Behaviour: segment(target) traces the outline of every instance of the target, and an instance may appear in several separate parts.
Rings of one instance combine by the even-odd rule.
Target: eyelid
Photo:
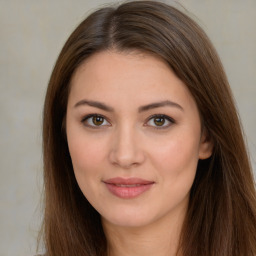
[[[97,113],[93,113],[91,114],[86,115],[81,119],[81,123],[85,126],[91,128],[97,129],[102,127],[111,126],[111,124],[109,120],[103,115]],[[100,117],[104,119],[108,124],[102,125],[96,126],[98,125],[91,125],[85,122],[89,119],[93,117]]]
[[[169,116],[164,114],[153,114],[155,115],[151,115],[147,120],[145,126],[149,126],[155,129],[164,129],[168,128],[173,124],[175,124],[175,120]],[[148,125],[147,125],[149,121],[153,119],[154,118],[162,118],[168,121],[169,123],[168,125],[160,126],[154,125],[156,126]]]
[[[153,128],[156,129],[165,129],[169,127],[176,122],[175,121],[175,120],[169,116],[164,114],[154,114],[147,118],[146,122],[144,125],[144,126],[148,126]],[[93,113],[91,114],[86,115],[81,119],[81,123],[85,126],[91,128],[97,129],[108,126],[111,126],[111,124],[109,120],[103,115],[97,113]],[[152,118],[162,118],[168,121],[169,123],[168,125],[164,124],[163,126],[151,125],[148,124],[150,120],[154,119]],[[85,121],[93,117],[99,117],[104,119],[104,122],[106,122],[109,124],[94,125],[87,122]]]

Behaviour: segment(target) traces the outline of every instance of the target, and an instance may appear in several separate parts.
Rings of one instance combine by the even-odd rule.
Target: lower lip
[[[124,187],[118,186],[113,184],[105,183],[109,191],[116,196],[120,198],[127,199],[131,199],[137,197],[147,191],[152,187],[154,183],[147,184],[143,184],[136,186],[130,186]]]

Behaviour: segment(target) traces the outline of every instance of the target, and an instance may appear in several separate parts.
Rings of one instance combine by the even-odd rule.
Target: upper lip
[[[136,184],[145,185],[152,184],[155,182],[139,178],[134,178],[136,177],[130,178],[124,178],[120,177],[116,177],[114,178],[108,179],[103,181],[104,183],[118,185],[132,185]]]

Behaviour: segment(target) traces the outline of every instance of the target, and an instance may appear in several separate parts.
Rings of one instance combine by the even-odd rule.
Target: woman
[[[43,134],[44,148],[45,211],[43,227],[46,255],[96,255],[130,255],[227,256],[256,255],[256,206],[254,182],[237,114],[228,82],[219,59],[208,38],[196,23],[176,9],[165,4],[153,1],[139,1],[125,3],[116,8],[103,8],[93,13],[81,23],[71,35],[61,51],[50,80],[45,101]]]

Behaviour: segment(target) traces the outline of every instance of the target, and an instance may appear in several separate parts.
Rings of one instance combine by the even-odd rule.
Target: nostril
[[[110,161],[113,165],[121,167],[126,169],[137,166],[143,163],[145,158],[143,152],[139,150],[135,150],[131,151],[127,150],[123,151],[117,150],[112,150],[110,153],[109,157]]]

